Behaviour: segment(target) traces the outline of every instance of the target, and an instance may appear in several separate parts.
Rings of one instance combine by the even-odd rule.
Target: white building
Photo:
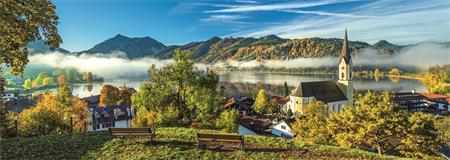
[[[296,135],[292,133],[292,128],[290,127],[292,122],[288,122],[284,120],[281,120],[281,121],[277,123],[272,126],[272,130],[271,131],[273,135],[281,137],[290,139],[294,137]]]
[[[307,106],[310,102],[315,101],[321,101],[325,103],[329,113],[342,111],[343,106],[353,104],[353,95],[352,68],[352,64],[353,64],[350,53],[347,35],[347,30],[346,30],[342,49],[340,54],[339,67],[339,77],[338,81],[325,81],[305,82],[301,82],[297,88],[293,91],[289,97],[289,100],[286,107],[294,113],[294,115],[303,113],[303,107]]]
[[[20,92],[12,91],[6,91],[2,93],[2,99],[6,101],[10,101],[13,100],[18,99],[19,93]]]

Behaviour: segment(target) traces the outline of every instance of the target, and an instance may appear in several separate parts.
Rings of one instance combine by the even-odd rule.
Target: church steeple
[[[344,60],[346,64],[349,64],[351,60],[350,50],[348,40],[347,31],[347,27],[345,30],[345,35],[342,49],[340,55],[340,60]]]
[[[348,105],[353,105],[353,92],[352,71],[352,62],[348,39],[347,32],[347,27],[345,30],[345,34],[343,42],[343,46],[341,52],[340,51],[339,70],[339,76],[338,83],[340,87],[340,88],[346,96],[348,101]]]

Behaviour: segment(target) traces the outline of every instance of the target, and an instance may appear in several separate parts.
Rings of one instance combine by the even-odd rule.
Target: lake
[[[251,96],[251,95],[256,94],[259,89],[265,89],[267,95],[281,95],[284,82],[286,81],[292,90],[293,89],[298,86],[300,82],[320,81],[331,80],[336,80],[338,77],[331,75],[305,75],[282,73],[247,72],[220,72],[219,75],[220,76],[219,85],[224,86],[228,95],[234,95],[238,94]],[[354,83],[354,88],[358,90],[374,90],[381,91],[383,90],[399,92],[408,92],[414,89],[419,92],[425,92],[427,91],[424,85],[417,80],[409,79],[400,79],[380,78],[378,79],[366,77],[358,77],[353,79]],[[70,85],[74,95],[78,95],[80,97],[84,97],[99,94],[102,86],[105,84],[111,84],[115,86],[119,86],[125,84],[138,90],[140,85],[145,79],[119,79],[115,80],[104,80],[106,81],[101,83],[77,84]],[[51,90],[56,91],[56,88]]]

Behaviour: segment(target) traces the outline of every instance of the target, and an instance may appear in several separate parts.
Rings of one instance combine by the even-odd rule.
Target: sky
[[[141,37],[148,36],[167,45],[180,45],[195,41],[204,41],[214,36],[223,37],[259,37],[272,34],[285,38],[308,38],[312,37],[333,38],[342,38],[346,27],[348,28],[348,35],[350,40],[374,43],[381,39],[397,44],[408,44],[426,41],[450,41],[450,0],[313,0],[267,0],[263,1],[255,0],[210,0],[196,1],[186,0],[182,1],[172,0],[53,0],[59,17],[59,32],[63,39],[61,47],[73,52],[86,50],[101,42],[118,34],[130,37]]]

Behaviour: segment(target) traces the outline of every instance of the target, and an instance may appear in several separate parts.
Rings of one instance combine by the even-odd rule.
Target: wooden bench
[[[213,134],[201,133],[197,133],[198,143],[198,147],[200,148],[204,148],[206,147],[206,143],[216,143],[214,144],[221,143],[238,143],[239,145],[239,147],[242,151],[244,148],[244,136],[239,134]]]
[[[144,137],[149,136],[152,142],[156,134],[155,133],[155,128],[109,128],[109,132],[112,137]]]

